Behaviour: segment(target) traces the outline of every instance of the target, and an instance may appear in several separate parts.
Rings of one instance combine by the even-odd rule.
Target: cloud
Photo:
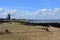
[[[32,13],[29,11],[22,10],[18,9],[14,9],[8,10],[10,9],[4,9],[4,11],[2,10],[0,11],[3,11],[3,15],[7,16],[7,14],[11,14],[12,18],[24,18],[22,19],[26,18],[29,18],[30,17]]]
[[[41,9],[36,11],[35,14],[35,18],[40,19],[59,19],[60,17],[60,8],[55,8],[53,9]],[[37,16],[36,17],[36,15],[37,15]]]
[[[60,8],[48,9],[44,8],[46,9],[40,9],[34,12],[24,10],[16,9],[10,9],[4,8],[0,8],[0,19],[2,17],[6,17],[8,15],[6,14],[11,14],[11,17],[14,18],[15,18],[28,19],[59,19],[60,17]]]

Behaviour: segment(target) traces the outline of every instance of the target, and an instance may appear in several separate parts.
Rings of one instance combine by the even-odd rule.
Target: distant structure
[[[8,13],[7,19],[10,20],[11,19],[11,15],[9,14]]]

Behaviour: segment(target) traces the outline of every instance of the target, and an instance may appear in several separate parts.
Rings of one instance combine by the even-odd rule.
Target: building
[[[11,15],[9,14],[8,13],[7,20],[10,20],[11,19]]]

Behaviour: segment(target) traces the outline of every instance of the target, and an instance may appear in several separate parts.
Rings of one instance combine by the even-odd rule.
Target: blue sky
[[[8,9],[13,8],[17,8],[26,10],[30,10],[35,11],[39,9],[46,8],[60,8],[60,0],[0,0],[0,7],[6,8],[10,8]]]
[[[0,12],[2,11],[2,13],[0,13],[1,15],[0,17],[2,17],[2,16],[4,13],[7,13],[8,14],[10,12],[11,13],[14,15],[14,17],[19,18],[20,17],[20,18],[28,18],[29,19],[30,18],[30,19],[36,19],[37,18],[37,19],[40,19],[40,17],[44,19],[46,18],[46,19],[49,19],[50,18],[50,19],[53,19],[54,18],[55,19],[55,15],[52,16],[50,17],[49,17],[49,13],[51,13],[50,15],[53,13],[53,14],[56,14],[57,17],[56,19],[58,19],[60,15],[59,13],[60,12],[60,0],[0,0],[0,9],[2,9],[2,10],[0,10]],[[41,11],[39,16],[39,13],[37,13],[40,10],[40,11],[44,9],[44,11],[42,11],[43,13],[41,14]],[[18,9],[18,11],[17,11],[18,13],[15,12],[14,10],[17,10]],[[57,10],[58,9],[59,12],[56,11],[56,13],[55,12],[54,10]],[[53,12],[49,11],[50,9],[53,10]],[[45,11],[49,12],[49,13],[46,13]],[[11,12],[11,11],[14,11],[14,12]],[[8,10],[9,12],[6,11]],[[21,12],[19,12],[20,10]],[[28,11],[27,13],[26,11]],[[24,12],[24,14],[22,12]],[[21,13],[20,15],[19,13]],[[17,15],[19,15],[18,17]],[[40,15],[42,15],[41,17]],[[14,14],[14,13],[16,13]],[[17,14],[15,15],[15,14]],[[36,15],[36,14],[38,14]],[[58,15],[59,14],[59,16]],[[27,15],[29,15],[27,16]],[[6,9],[5,8],[6,8]],[[45,9],[46,9],[46,10]],[[21,10],[22,10],[22,11]],[[48,14],[48,15],[47,14]],[[34,16],[33,15],[34,15]],[[33,16],[33,17],[32,17]]]

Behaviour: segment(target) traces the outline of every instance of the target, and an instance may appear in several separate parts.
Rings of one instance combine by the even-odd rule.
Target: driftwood
[[[7,33],[12,33],[7,29],[4,31]]]
[[[47,28],[43,28],[41,29],[49,32],[49,29]]]

